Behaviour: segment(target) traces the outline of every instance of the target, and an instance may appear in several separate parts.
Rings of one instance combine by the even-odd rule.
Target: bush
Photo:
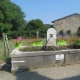
[[[77,36],[80,36],[80,27],[79,25],[77,32]]]

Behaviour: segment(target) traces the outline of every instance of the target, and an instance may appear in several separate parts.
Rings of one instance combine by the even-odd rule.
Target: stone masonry
[[[80,14],[74,13],[74,14],[61,18],[51,22],[53,23],[53,24],[56,30],[57,34],[62,30],[64,31],[65,34],[68,30],[71,30],[71,33],[74,34],[76,33],[78,28],[80,25]]]

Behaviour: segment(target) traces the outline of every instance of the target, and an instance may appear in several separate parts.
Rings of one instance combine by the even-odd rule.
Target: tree
[[[24,12],[22,12],[21,8],[17,5],[9,0],[0,0],[0,31],[1,33],[4,32],[9,35],[11,35],[8,33],[12,31],[12,34],[14,34],[14,30],[15,31],[19,32],[16,34],[20,35],[23,34],[24,29],[26,25],[26,21],[24,20],[25,16]],[[0,36],[1,38],[1,34]],[[23,30],[23,31],[22,32],[22,30]]]
[[[79,26],[77,31],[77,35],[80,36],[80,26]]]
[[[31,36],[35,36],[36,34],[35,35],[36,31],[39,31],[40,37],[44,36],[45,34],[43,33],[46,33],[46,29],[48,29],[46,27],[40,19],[35,19],[31,20],[28,22],[26,27],[25,30],[29,31]]]
[[[54,25],[50,25],[49,29],[50,28],[54,28]]]

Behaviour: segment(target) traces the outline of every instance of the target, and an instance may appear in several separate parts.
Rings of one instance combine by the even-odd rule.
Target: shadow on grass
[[[8,58],[5,60],[6,64],[4,64],[1,68],[1,70],[8,71],[6,72],[11,72],[11,58]]]

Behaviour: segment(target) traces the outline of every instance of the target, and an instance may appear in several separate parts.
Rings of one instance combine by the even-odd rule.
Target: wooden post
[[[5,37],[5,33],[2,33],[4,45],[4,55],[5,57],[7,52],[6,47],[6,42]]]
[[[7,35],[5,35],[6,40],[6,44],[8,53],[9,56],[9,47]]]
[[[36,35],[37,40],[39,37],[39,32],[37,30]]]

